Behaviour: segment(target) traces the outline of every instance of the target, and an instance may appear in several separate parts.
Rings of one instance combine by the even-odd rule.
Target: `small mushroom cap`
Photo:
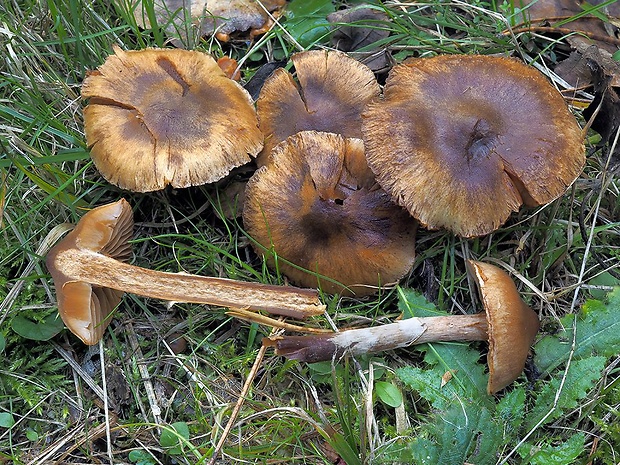
[[[383,99],[371,103],[363,116],[363,136],[368,162],[380,185],[391,194],[395,202],[405,207],[423,224],[432,229],[444,227],[459,235],[468,237],[486,234],[498,228],[522,204],[533,206],[545,204],[560,196],[581,172],[585,162],[585,152],[580,128],[561,96],[538,71],[514,59],[484,56],[440,56],[432,58],[418,59],[394,67],[387,80]]]
[[[277,262],[277,267],[295,283],[305,287],[320,287],[327,292],[366,295],[376,292],[376,286],[395,282],[410,270],[414,260],[416,223],[405,210],[392,203],[388,195],[377,184],[365,161],[362,141],[324,132],[304,131],[290,137],[275,147],[267,165],[259,168],[248,183],[243,215],[244,224],[249,235],[268,250],[272,248],[277,256],[294,264],[290,265],[281,260]],[[276,266],[273,257],[267,261],[272,267]],[[264,253],[263,249],[256,247],[258,254]],[[320,278],[317,273],[332,279]]]
[[[139,192],[158,190],[170,184],[174,187],[185,187],[214,182],[226,176],[233,168],[245,164],[262,149],[263,139],[251,98],[240,85],[226,77],[213,58],[201,52],[176,49],[148,49],[136,51],[124,51],[115,46],[114,51],[98,69],[87,76],[82,87],[82,97],[90,102],[84,110],[85,133],[94,163],[105,179],[120,187]]]
[[[487,391],[492,394],[506,387],[518,378],[524,368],[529,350],[539,329],[539,320],[537,315],[521,298],[513,281],[505,271],[491,264],[476,261],[468,260],[467,267],[470,273],[475,279],[487,317],[488,327],[489,351],[487,357],[489,368],[489,379],[487,387]]]
[[[259,165],[264,164],[273,147],[295,133],[306,130],[313,130],[340,134],[352,138],[361,138],[361,113],[369,101],[379,95],[380,88],[371,69],[341,52],[336,51],[314,50],[295,54],[291,57],[299,84],[298,88],[291,74],[282,68],[278,69],[265,81],[257,101],[257,110],[261,129],[265,135],[265,146],[258,160]]]
[[[46,259],[46,265],[52,276],[56,290],[59,313],[67,328],[87,345],[97,344],[111,320],[111,313],[120,302],[123,295],[121,291],[95,286],[79,281],[71,280],[58,269],[55,264],[56,255],[63,250],[75,248],[101,253],[121,261],[128,261],[131,255],[129,240],[133,232],[133,216],[131,208],[127,201],[122,199],[117,202],[98,207],[86,213],[70,233],[50,250]]]

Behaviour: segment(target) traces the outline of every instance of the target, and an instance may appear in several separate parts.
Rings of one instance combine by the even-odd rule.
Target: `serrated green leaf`
[[[524,409],[526,396],[524,388],[519,387],[505,394],[503,398],[498,403],[496,407],[496,416],[505,427],[504,433],[506,439],[513,440],[517,438],[526,413]]]
[[[4,350],[6,346],[6,340],[3,334],[0,333],[0,352],[4,351]]]
[[[446,316],[448,314],[437,309],[435,305],[427,300],[422,294],[412,289],[408,289],[398,288],[399,300],[398,307],[401,312],[403,312],[403,318],[440,316]]]
[[[403,399],[401,391],[393,383],[385,381],[377,381],[374,385],[374,389],[379,399],[387,405],[393,408],[399,407],[402,403]]]
[[[620,287],[614,289],[608,296],[607,301],[590,300],[585,303],[579,315],[567,315],[561,319],[562,329],[557,334],[546,336],[539,341],[535,346],[536,355],[535,360],[536,365],[543,373],[548,374],[556,368],[567,362],[573,342],[573,332],[575,336],[575,350],[572,358],[578,359],[594,355],[601,355],[609,357],[620,353]],[[574,328],[576,320],[576,331]]]
[[[438,444],[425,438],[415,438],[409,445],[408,453],[401,456],[401,461],[411,463],[422,465],[434,465],[439,464],[439,448]]]
[[[529,444],[525,444],[518,452],[524,460],[523,465],[564,465],[574,463],[579,456],[584,452],[585,446],[585,433],[577,433],[566,441],[558,445],[554,446],[547,444],[537,444],[535,447]]]
[[[600,378],[607,361],[607,357],[599,356],[572,361],[562,386],[562,376],[556,376],[542,386],[536,397],[535,405],[528,414],[526,424],[527,429],[533,428],[544,419],[544,423],[548,423],[559,417],[566,411],[577,407],[578,401],[584,398],[593,386]],[[560,388],[562,389],[558,398],[556,408],[549,414]]]
[[[423,448],[412,447],[413,463],[421,463],[449,465],[461,465],[465,463],[475,463],[479,465],[495,464],[497,447],[502,441],[502,428],[491,416],[491,412],[485,407],[476,403],[470,404],[456,401],[445,410],[433,415],[433,422],[426,427],[432,434],[435,440],[431,441],[426,438],[422,443],[418,442],[418,446],[423,444]]]
[[[431,365],[435,365],[442,378],[446,373],[450,373],[452,379],[443,387],[459,385],[466,396],[484,399],[492,404],[492,398],[487,395],[486,389],[488,380],[488,376],[485,372],[485,366],[479,362],[480,358],[480,353],[466,344],[458,343],[436,343],[429,344],[426,352],[425,361]]]
[[[18,315],[12,319],[11,326],[14,331],[21,336],[27,339],[42,341],[49,340],[63,330],[64,326],[63,321],[59,318],[58,314],[54,313],[47,316],[40,322],[35,322],[21,315]]]

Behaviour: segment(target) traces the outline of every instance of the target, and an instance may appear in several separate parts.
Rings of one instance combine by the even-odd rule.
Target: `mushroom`
[[[269,266],[278,269],[298,285],[305,287],[320,286],[325,292],[361,295],[376,293],[377,286],[395,282],[409,271],[414,262],[416,222],[405,210],[391,202],[389,196],[377,184],[365,161],[362,141],[335,134],[313,131],[302,131],[288,138],[273,149],[269,163],[257,170],[247,184],[243,218],[247,233],[256,241],[255,250],[260,254],[267,252]]]
[[[189,302],[266,311],[275,314],[302,318],[323,313],[325,306],[320,303],[317,292],[313,290],[238,281],[227,279],[154,271],[127,264],[131,251],[128,241],[132,233],[133,225],[132,209],[126,200],[122,199],[117,202],[95,208],[84,215],[73,230],[47,253],[46,263],[55,284],[60,315],[68,328],[86,344],[91,345],[98,342],[110,321],[111,313],[120,301],[124,291],[144,296],[173,301]]]
[[[298,88],[291,74],[282,68],[276,69],[263,85],[257,101],[257,110],[260,128],[265,135],[265,147],[257,159],[259,166],[265,164],[273,147],[295,133],[306,130],[313,130],[340,134],[350,138],[361,138],[361,114],[367,103],[380,94],[380,88],[371,69],[341,52],[335,51],[316,50],[297,53],[291,57],[299,84]]]
[[[487,357],[489,368],[488,394],[492,394],[511,384],[523,371],[529,350],[539,328],[538,316],[520,297],[514,283],[506,272],[491,264],[470,260],[467,264],[468,270],[473,276],[480,292],[485,312],[472,315],[463,315],[411,318],[376,327],[347,330],[329,335],[287,336],[272,339],[266,344],[275,346],[276,353],[291,359],[309,362],[327,361],[345,354],[360,355],[431,342],[488,340],[489,346]]]
[[[444,227],[465,237],[484,235],[496,229],[523,204],[530,207],[546,204],[559,197],[581,172],[585,162],[585,152],[580,128],[561,96],[538,71],[514,59],[485,56],[438,56],[431,58],[417,59],[395,66],[391,71],[385,86],[383,99],[372,102],[363,115],[362,128],[368,163],[382,187],[424,225],[432,229]]]
[[[87,76],[82,86],[82,98],[90,100],[84,111],[84,127],[87,141],[95,165],[106,180],[122,188],[138,192],[158,190],[169,184],[179,188],[214,182],[224,177],[234,168],[247,163],[262,149],[263,141],[251,97],[240,85],[227,77],[212,57],[201,52],[176,49],[148,49],[136,51],[124,51],[115,46],[114,51],[98,69]]]

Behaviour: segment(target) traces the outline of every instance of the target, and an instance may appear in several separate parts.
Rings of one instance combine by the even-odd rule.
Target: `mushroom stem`
[[[134,266],[87,249],[69,248],[56,250],[52,259],[57,268],[62,269],[66,279],[70,281],[83,281],[98,286],[164,300],[207,304],[228,307],[238,307],[253,310],[262,310],[275,314],[299,318],[320,314],[324,311],[324,306],[320,302],[316,291],[305,289],[238,281],[224,278],[206,277],[187,274],[156,271]]]
[[[412,318],[376,327],[355,329],[326,335],[289,336],[273,340],[269,344],[275,346],[276,354],[284,356],[288,358],[310,363],[330,360],[335,357],[341,357],[345,352],[354,355],[360,355],[394,349],[427,342],[488,340],[488,325],[485,313],[466,315]]]

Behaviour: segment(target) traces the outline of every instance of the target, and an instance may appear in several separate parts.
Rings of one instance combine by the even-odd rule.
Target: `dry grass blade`
[[[255,323],[288,331],[319,334],[329,333],[333,333],[333,331],[328,329],[308,327],[291,324],[281,320],[277,320],[261,314],[238,308],[234,308],[226,312],[226,314],[247,322]]]

